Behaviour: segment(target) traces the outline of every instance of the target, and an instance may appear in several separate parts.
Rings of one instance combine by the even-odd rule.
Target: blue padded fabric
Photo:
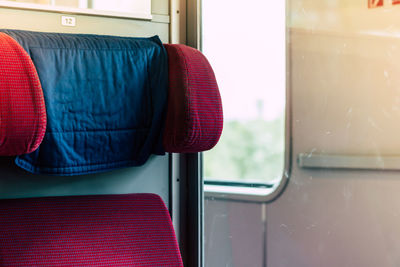
[[[138,166],[144,163],[151,154],[165,154],[162,145],[162,134],[166,107],[168,75],[167,54],[158,36],[147,38],[134,38],[88,35],[47,33],[6,30],[1,30],[16,40],[30,55],[35,65],[43,88],[48,119],[46,132],[43,142],[37,150],[30,154],[16,157],[16,164],[29,172],[59,175],[76,175],[92,173],[130,166]]]

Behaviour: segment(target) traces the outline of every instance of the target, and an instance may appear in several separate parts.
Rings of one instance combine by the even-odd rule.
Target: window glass
[[[151,14],[151,0],[115,0],[111,1],[107,0],[7,0],[6,2],[46,5],[46,6],[55,7],[90,9],[98,11],[115,12],[124,13],[147,14]]]
[[[217,146],[204,154],[204,174],[206,181],[217,181],[259,183],[270,183],[282,176],[284,166],[285,136],[284,132],[285,102],[285,1],[276,1],[272,6],[270,1],[260,0],[249,0],[245,2],[237,0],[202,0],[202,43],[203,51],[209,60],[214,69],[222,96],[224,111],[224,128],[222,136]]]

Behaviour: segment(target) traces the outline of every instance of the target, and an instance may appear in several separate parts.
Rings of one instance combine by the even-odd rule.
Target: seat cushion
[[[0,33],[0,132],[0,156],[11,156],[29,153],[37,149],[43,139],[46,128],[46,113],[43,93],[36,69],[29,56],[21,46],[12,38],[8,34]]]
[[[180,153],[190,153],[208,150],[215,146],[219,139],[222,132],[223,124],[223,116],[221,99],[214,73],[209,63],[205,57],[200,51],[184,45],[170,45],[165,45],[168,54],[169,76],[169,86],[168,103],[166,123],[163,139],[165,151]]]
[[[168,211],[159,196],[152,194],[129,194],[122,195],[84,196],[56,197],[9,200],[0,200],[0,266],[153,266],[183,266],[173,228]]]

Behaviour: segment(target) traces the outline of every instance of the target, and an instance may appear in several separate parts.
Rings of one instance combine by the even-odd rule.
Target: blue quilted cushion
[[[168,80],[167,54],[158,36],[147,38],[134,38],[88,35],[45,33],[8,30],[1,30],[16,40],[30,55],[37,70],[43,89],[48,119],[46,132],[43,142],[35,152],[15,158],[16,164],[29,172],[59,175],[74,175],[92,173],[130,166],[137,166],[143,164],[151,154],[164,154],[162,146],[162,132],[164,127]]]

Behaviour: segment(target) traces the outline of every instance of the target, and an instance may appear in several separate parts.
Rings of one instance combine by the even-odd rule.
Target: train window
[[[269,1],[255,0],[248,0],[244,6],[242,1],[221,0],[217,1],[202,0],[202,49],[209,60],[214,69],[221,92],[224,109],[224,129],[220,140],[216,147],[204,154],[204,172],[206,191],[222,185],[235,186],[227,190],[238,192],[242,189],[248,191],[245,186],[265,188],[280,181],[284,169],[285,147],[285,106],[286,100],[285,65],[285,1],[278,1],[271,5]]]
[[[20,8],[39,9],[70,12],[97,15],[129,17],[136,18],[151,19],[151,0],[138,0],[134,1],[128,0],[115,0],[111,1],[107,0],[4,0],[6,1],[0,1],[1,6],[8,6]]]

